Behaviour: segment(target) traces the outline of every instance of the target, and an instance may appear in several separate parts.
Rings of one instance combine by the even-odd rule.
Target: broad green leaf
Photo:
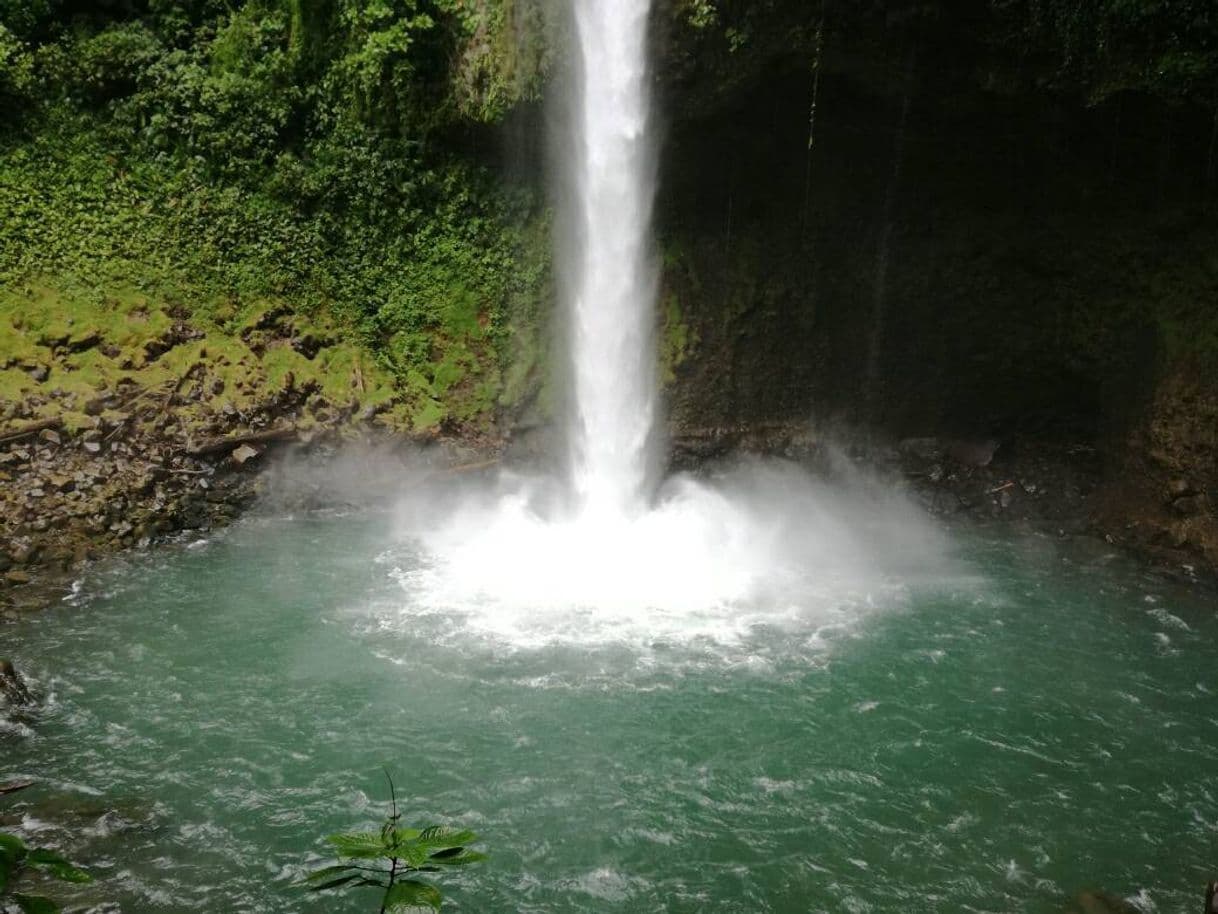
[[[395,884],[385,895],[383,909],[388,914],[427,914],[440,910],[442,901],[441,893],[435,887],[425,883],[413,881],[403,881]]]
[[[307,880],[310,884],[310,891],[323,891],[341,886],[360,879],[364,879],[364,873],[344,865],[337,865],[320,869],[308,875]]]
[[[418,845],[434,849],[458,847],[472,843],[478,840],[476,834],[469,830],[456,828],[448,826],[432,826],[423,830],[418,839]]]
[[[454,866],[466,865],[483,861],[487,859],[487,855],[476,851],[469,850],[463,847],[457,847],[444,850],[434,853],[427,859],[427,865]]]
[[[373,832],[355,833],[330,835],[327,839],[336,849],[340,856],[349,858],[372,859],[391,856],[380,833]]]
[[[401,843],[414,841],[420,838],[422,834],[421,830],[410,828],[398,828],[388,824],[381,832],[387,843]]]
[[[53,901],[46,897],[15,894],[12,897],[20,910],[26,914],[58,914],[60,909]]]
[[[44,870],[60,880],[75,883],[85,883],[93,881],[91,875],[73,864],[65,858],[53,851],[42,848],[37,848],[30,851],[25,861],[27,865]]]
[[[417,869],[425,864],[429,853],[428,849],[418,846],[414,841],[396,845],[393,849],[393,855],[409,869]]]

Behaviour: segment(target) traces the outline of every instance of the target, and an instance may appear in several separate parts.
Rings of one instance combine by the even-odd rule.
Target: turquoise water
[[[1218,872],[1218,621],[1213,595],[1178,587],[1103,551],[1063,553],[1048,539],[970,536],[958,547],[963,571],[933,586],[865,594],[827,625],[757,624],[734,642],[668,636],[654,643],[514,643],[466,628],[458,615],[409,611],[411,546],[394,540],[388,514],[251,519],[209,540],[126,560],[89,574],[72,600],[0,630],[0,655],[11,655],[49,695],[48,709],[32,722],[0,731],[0,779],[36,777],[42,786],[0,804],[0,822],[69,849],[99,875],[97,883],[57,894],[98,911],[354,912],[375,910],[375,896],[308,895],[295,885],[303,871],[323,860],[326,832],[375,823],[385,810],[384,766],[393,772],[408,820],[461,823],[479,831],[492,860],[447,882],[446,910],[474,912],[828,912],[1059,911],[1078,890],[1102,886],[1157,912],[1194,912],[1205,880]]]

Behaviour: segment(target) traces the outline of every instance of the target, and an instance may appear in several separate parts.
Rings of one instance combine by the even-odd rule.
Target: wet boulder
[[[982,439],[954,440],[947,443],[946,452],[951,459],[964,466],[981,468],[989,466],[1000,444],[998,440],[992,438]]]
[[[17,708],[31,706],[34,702],[33,696],[23,678],[10,661],[6,659],[0,659],[0,705]]]

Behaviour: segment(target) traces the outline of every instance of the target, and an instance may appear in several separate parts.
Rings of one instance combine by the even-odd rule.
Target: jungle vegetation
[[[394,378],[421,428],[443,422],[483,424],[540,385],[548,277],[549,221],[544,190],[536,172],[505,167],[505,139],[522,116],[533,133],[547,81],[558,69],[551,36],[555,2],[525,0],[0,0],[0,311],[17,312],[31,299],[90,310],[138,294],[233,327],[273,302],[336,322]],[[1212,197],[1218,144],[1218,10],[1210,0],[719,0],[666,0],[659,80],[677,83],[695,69],[716,85],[747,79],[776,54],[802,54],[812,72],[824,50],[873,44],[917,48],[926,58],[947,59],[996,92],[1060,92],[1095,103],[1131,91],[1214,113],[1207,168]]]

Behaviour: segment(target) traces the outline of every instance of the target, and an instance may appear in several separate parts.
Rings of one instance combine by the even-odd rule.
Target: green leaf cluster
[[[1144,91],[1176,100],[1188,99],[1212,106],[1218,105],[1218,8],[1209,0],[991,0],[994,17],[993,45],[1016,49],[1023,58],[1039,66],[1048,83],[1081,89],[1096,100],[1126,90]]]
[[[311,891],[321,891],[360,887],[376,887],[384,890],[380,910],[381,914],[415,914],[440,910],[443,896],[434,885],[416,878],[419,874],[433,874],[483,861],[486,855],[468,848],[479,839],[473,831],[435,824],[422,829],[404,828],[399,825],[400,816],[394,799],[391,813],[379,831],[364,831],[331,835],[326,840],[333,846],[340,863],[313,871],[306,880]]]

